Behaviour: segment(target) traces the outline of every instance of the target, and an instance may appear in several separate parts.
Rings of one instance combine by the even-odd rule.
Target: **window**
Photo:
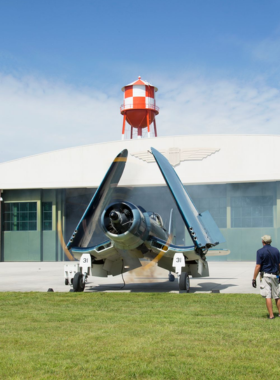
[[[42,202],[42,226],[43,231],[53,230],[52,229],[52,202]]]
[[[4,231],[33,231],[37,230],[37,202],[18,202],[16,203],[4,203]]]
[[[231,224],[232,228],[249,227],[273,227],[273,196],[245,196],[241,197],[231,197]]]

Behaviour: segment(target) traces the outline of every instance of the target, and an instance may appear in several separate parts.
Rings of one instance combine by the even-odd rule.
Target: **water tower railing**
[[[125,104],[121,105],[120,110],[121,112],[125,110],[132,109],[149,109],[154,110],[158,112],[159,112],[159,107],[151,104],[145,105],[145,108],[144,108],[140,106],[139,107],[136,105],[130,104],[124,105]]]

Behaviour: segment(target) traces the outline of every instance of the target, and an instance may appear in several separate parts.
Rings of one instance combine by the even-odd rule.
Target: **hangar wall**
[[[73,189],[15,190],[5,190],[2,195],[4,199],[2,203],[2,238],[1,261],[61,261],[65,259],[58,235],[58,231],[61,225],[63,239],[67,242],[96,189],[90,188],[71,188]],[[280,247],[280,182],[261,182],[257,183],[242,183],[211,185],[191,185],[185,186],[199,212],[209,210],[227,240],[220,248],[229,248],[231,252],[230,256],[210,258],[208,260],[246,261],[255,260],[256,250],[261,247],[261,235],[268,234],[272,236],[274,245]],[[160,214],[167,226],[171,207],[175,209],[177,244],[185,244],[190,242],[179,214],[167,188],[163,186],[157,187],[120,187],[115,189],[112,200],[125,199],[143,207],[148,211],[154,211]],[[99,226],[90,244],[96,243],[106,239]]]
[[[213,202],[214,198],[208,200],[208,208],[219,227],[227,242],[219,245],[222,248],[227,248],[231,250],[231,255],[224,257],[209,257],[208,261],[254,261],[256,257],[256,252],[261,246],[261,236],[267,234],[272,236],[273,245],[280,247],[280,182],[264,182],[260,183],[244,183],[228,184],[224,185],[224,191],[219,201],[226,197],[226,227],[224,224],[224,213],[225,215],[224,205],[218,210]],[[193,190],[189,189],[190,196],[195,191],[193,198],[195,204],[198,204],[199,211],[204,211],[204,209],[199,209],[199,204],[196,200],[198,192],[197,186],[193,186]],[[201,191],[207,190],[210,187],[206,186]],[[223,215],[222,219],[216,217],[219,216]]]
[[[2,238],[1,261],[59,261],[64,260],[64,256],[62,248],[58,238],[58,222],[64,231],[65,223],[64,196],[65,190],[40,190],[31,190],[6,190],[2,195],[6,197],[2,205]],[[47,211],[42,208],[48,206]]]

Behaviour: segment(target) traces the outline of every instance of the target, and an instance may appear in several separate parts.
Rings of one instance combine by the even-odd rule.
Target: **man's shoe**
[[[275,319],[274,315],[273,317],[268,317],[268,319]]]

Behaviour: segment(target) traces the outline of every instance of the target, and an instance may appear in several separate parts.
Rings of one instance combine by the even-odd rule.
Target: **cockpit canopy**
[[[161,217],[159,214],[152,212],[148,212],[148,214],[150,218],[151,219],[155,221],[159,226],[163,228],[164,227],[162,218]]]

